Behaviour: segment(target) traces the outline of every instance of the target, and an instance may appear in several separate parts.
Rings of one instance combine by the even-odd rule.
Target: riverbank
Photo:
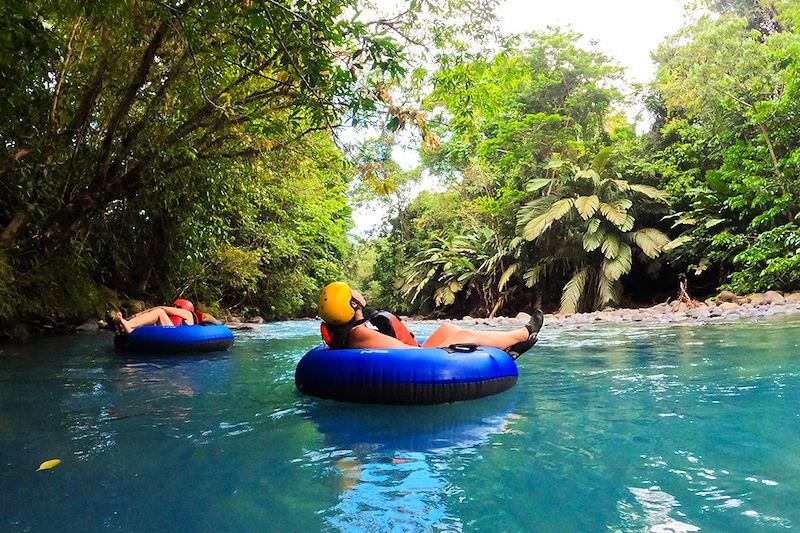
[[[800,313],[800,292],[782,294],[776,291],[740,296],[724,290],[717,297],[703,301],[675,302],[665,302],[648,307],[636,308],[609,308],[601,311],[563,315],[555,313],[545,315],[545,327],[549,329],[580,329],[594,324],[613,323],[656,323],[703,324],[712,322],[759,318]],[[503,328],[516,327],[526,323],[531,317],[526,313],[520,313],[514,317],[477,318],[473,317],[464,317],[460,319],[428,320],[418,317],[403,317],[407,322],[424,324],[448,322],[467,327],[483,326]]]
[[[740,296],[724,290],[714,298],[703,301],[666,302],[647,307],[633,308],[610,308],[600,311],[567,315],[551,313],[545,315],[545,326],[549,329],[579,329],[593,324],[612,323],[666,323],[702,324],[710,322],[757,318],[800,313],[800,292],[782,293],[776,291]],[[482,318],[467,316],[460,319],[429,319],[417,316],[401,318],[410,324],[436,324],[447,322],[466,327],[514,328],[525,324],[531,316],[522,312],[513,317]],[[261,317],[235,317],[229,316],[225,323],[233,331],[254,331],[268,323]],[[62,329],[44,328],[43,332],[51,334],[94,331],[105,326],[104,321],[91,319],[80,325]],[[6,330],[6,336],[13,340],[26,340],[36,335],[29,326],[19,323]]]
[[[800,292],[782,294],[776,291],[740,296],[724,290],[717,297],[703,301],[673,302],[666,302],[647,307],[635,308],[610,308],[600,311],[567,315],[552,313],[545,315],[545,327],[549,329],[579,329],[593,324],[604,323],[666,323],[703,324],[711,322],[767,317],[800,313]],[[529,321],[531,315],[522,312],[513,317],[478,318],[466,316],[461,319],[429,319],[417,316],[411,317],[400,317],[411,326],[415,324],[425,325],[445,323],[451,323],[466,327],[487,327],[508,328],[519,327]],[[230,329],[241,331],[252,331],[265,323],[259,316],[252,319],[235,319],[225,323]]]

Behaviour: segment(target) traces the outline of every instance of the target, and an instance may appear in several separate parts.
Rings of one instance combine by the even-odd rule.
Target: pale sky
[[[592,40],[596,42],[596,48],[610,57],[612,61],[625,68],[628,82],[648,82],[652,77],[655,68],[649,55],[666,37],[678,31],[686,22],[684,6],[687,0],[506,0],[498,9],[501,32],[508,34],[545,30],[549,26],[568,28],[584,36],[586,47]],[[353,234],[363,235],[380,223],[384,214],[373,206],[354,211],[355,228]],[[411,168],[417,164],[416,152],[396,151],[395,158],[404,168]],[[423,181],[422,188],[433,188],[436,183]]]

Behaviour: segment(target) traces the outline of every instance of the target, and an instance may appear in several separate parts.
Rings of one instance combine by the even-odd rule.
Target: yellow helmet
[[[355,316],[356,308],[360,305],[358,301],[353,298],[350,288],[345,282],[332,282],[323,288],[318,304],[318,314],[324,322],[334,325],[343,325],[349,323]]]

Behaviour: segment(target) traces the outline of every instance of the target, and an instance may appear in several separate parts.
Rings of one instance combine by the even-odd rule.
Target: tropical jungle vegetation
[[[657,75],[645,86],[630,87],[616,63],[565,29],[507,37],[495,31],[495,2],[405,0],[383,15],[365,0],[177,0],[34,0],[0,3],[0,141],[0,331],[20,322],[63,328],[133,299],[159,303],[179,295],[204,302],[211,310],[276,318],[313,315],[316,294],[328,280],[343,277],[363,288],[374,305],[402,312],[459,316],[508,314],[538,305],[571,313],[667,298],[683,279],[701,296],[725,288],[740,292],[800,289],[800,25],[800,0],[705,0],[693,21],[653,52]],[[352,238],[352,207],[360,202],[382,203],[388,213],[383,227],[368,239]],[[419,149],[419,168],[404,170],[392,157],[394,147],[412,138]],[[438,190],[416,193],[421,179],[439,181]],[[637,103],[645,111],[637,124],[624,113]],[[356,130],[367,141],[345,142]]]

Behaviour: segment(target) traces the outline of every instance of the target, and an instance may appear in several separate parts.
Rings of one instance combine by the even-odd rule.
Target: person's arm
[[[412,349],[417,347],[408,345],[392,337],[366,327],[357,327],[352,330],[349,337],[349,347],[359,349]]]

